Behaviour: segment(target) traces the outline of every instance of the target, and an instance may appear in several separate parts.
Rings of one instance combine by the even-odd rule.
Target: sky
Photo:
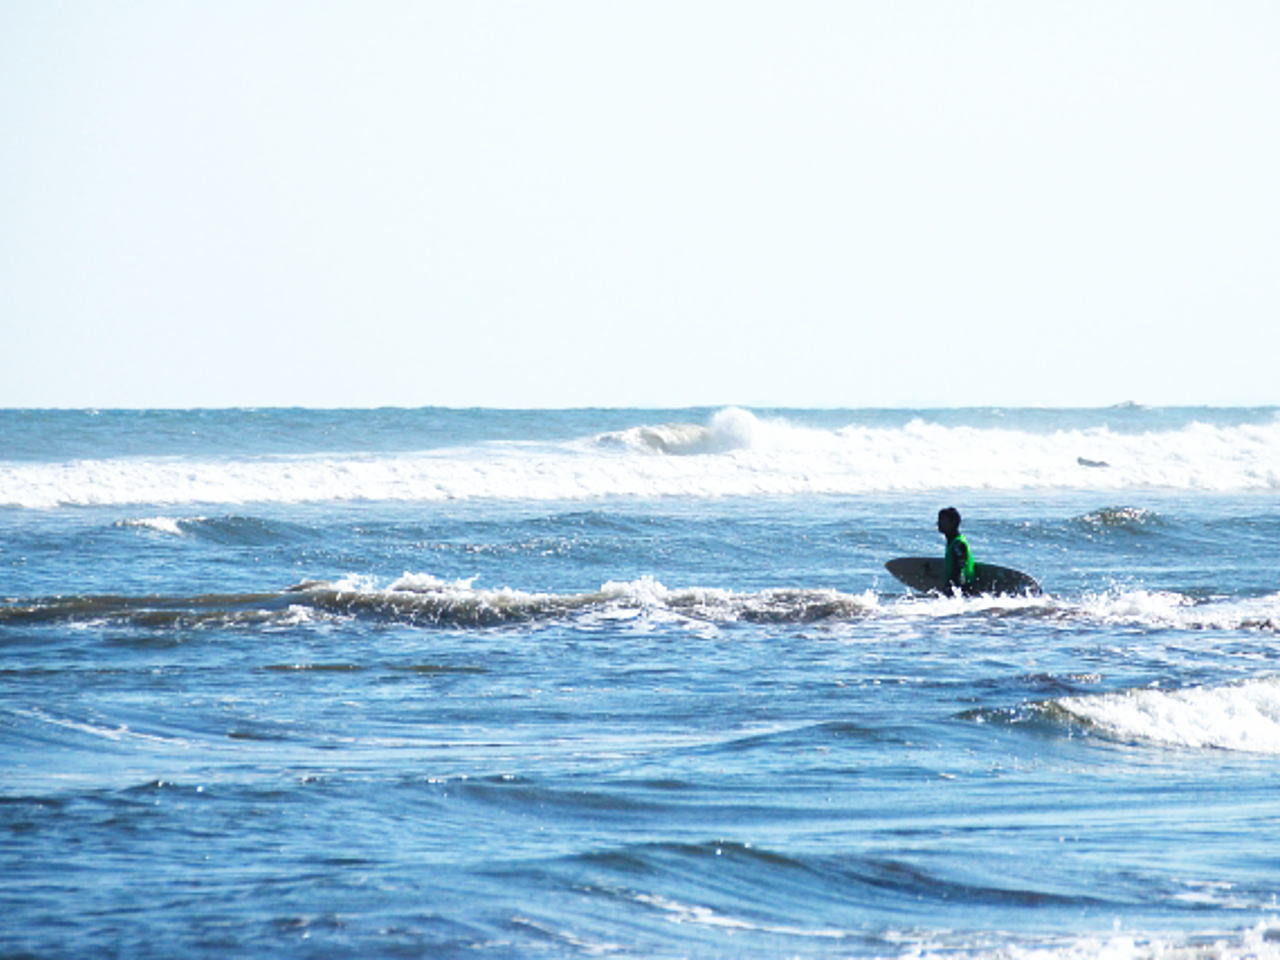
[[[1103,406],[1115,403],[1253,405],[1280,403],[1275,374],[1280,337],[1280,5],[1270,0],[357,0],[4,0],[0,19],[0,407],[450,406],[521,407],[741,405],[798,407]]]

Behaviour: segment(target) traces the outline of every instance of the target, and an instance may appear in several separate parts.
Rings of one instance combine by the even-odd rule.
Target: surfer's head
[[[948,536],[952,536],[958,533],[961,521],[961,516],[958,510],[953,507],[947,507],[940,510],[938,514],[937,527],[938,531]]]

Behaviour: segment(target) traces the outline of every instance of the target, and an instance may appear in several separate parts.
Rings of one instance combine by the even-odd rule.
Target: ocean
[[[1129,404],[1107,409],[790,410],[0,410],[0,956],[52,958],[887,958],[1280,957],[1280,409],[1152,408]],[[977,558],[1032,573],[1043,594],[1005,597],[915,596],[884,570],[893,556],[942,555],[936,512],[954,504]]]

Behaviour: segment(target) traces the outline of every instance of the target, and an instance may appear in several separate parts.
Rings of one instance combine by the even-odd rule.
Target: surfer
[[[965,538],[959,531],[962,516],[955,507],[945,507],[938,512],[937,528],[947,539],[944,556],[944,585],[950,593],[964,592],[974,582],[975,564],[972,552]]]

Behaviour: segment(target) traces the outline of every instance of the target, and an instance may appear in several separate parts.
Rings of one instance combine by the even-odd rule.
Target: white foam
[[[1256,630],[1266,632],[1280,632],[1280,593],[1251,598],[1198,600],[1183,594],[1161,591],[1115,589],[1110,591],[1073,596],[1052,594],[995,596],[900,595],[881,604],[872,594],[867,595],[866,611],[910,621],[920,621],[987,614],[1043,617],[1069,622],[1139,627],[1153,630],[1218,631]]]
[[[1237,932],[1218,932],[1186,938],[1118,932],[1111,935],[1088,935],[1045,939],[1035,944],[992,933],[976,934],[967,945],[958,935],[950,935],[945,943],[912,942],[916,937],[904,934],[901,952],[879,955],[900,960],[1044,960],[1280,960],[1280,944],[1275,937],[1277,920],[1269,919]],[[839,940],[855,935],[844,928],[812,928],[756,922],[723,914],[702,905],[683,903],[657,894],[633,893],[633,899],[660,912],[671,923],[775,934],[788,937]],[[885,933],[885,940],[897,939],[892,933]]]
[[[1266,753],[1280,753],[1280,679],[1269,677],[1225,686],[1188,688],[1176,690],[1141,689],[1060,699],[1056,704],[1070,715],[1088,723],[1108,736],[1125,740],[1138,740],[1184,747],[1209,748]]]
[[[1280,593],[1250,599],[1198,602],[1177,593],[1138,590],[1118,591],[1075,598],[1051,595],[955,597],[913,595],[883,598],[870,588],[856,594],[829,588],[784,587],[745,592],[706,586],[670,587],[649,575],[628,581],[606,581],[597,590],[581,593],[530,592],[508,587],[477,587],[473,577],[447,581],[425,572],[407,572],[384,586],[371,577],[353,575],[334,581],[310,581],[295,588],[343,595],[348,599],[371,603],[383,598],[411,606],[419,601],[434,608],[485,609],[501,615],[554,616],[581,612],[609,616],[663,616],[707,622],[805,622],[817,620],[856,620],[871,616],[911,622],[990,614],[1056,618],[1068,621],[1190,631],[1259,629],[1280,630]]]
[[[1059,611],[1108,624],[1130,625],[1188,630],[1280,629],[1280,593],[1254,598],[1198,602],[1185,595],[1162,591],[1131,590],[1087,595],[1079,601],[1056,601]]]
[[[523,591],[507,587],[477,588],[473,578],[446,581],[427,573],[405,573],[384,588],[367,576],[353,576],[330,582],[312,581],[297,585],[294,590],[343,609],[358,607],[399,613],[407,617],[462,624],[489,624],[525,619],[583,615],[633,619],[637,617],[711,623],[746,621],[808,622],[825,619],[853,619],[879,610],[879,599],[869,590],[861,594],[847,594],[831,589],[770,589],[751,593],[700,587],[669,588],[650,576],[627,582],[610,581],[591,592],[565,594]]]
[[[720,454],[745,450],[765,450],[794,452],[800,449],[813,450],[831,442],[831,432],[793,425],[781,418],[761,418],[741,408],[729,407],[714,413],[707,424],[677,423],[645,425],[603,434],[593,438],[592,443],[604,447],[620,447],[637,453],[679,455]]]
[[[1271,918],[1236,932],[1215,932],[1180,938],[1132,933],[1116,933],[1112,935],[1089,935],[1036,944],[1009,942],[1001,943],[994,934],[983,937],[988,941],[972,947],[951,944],[935,945],[921,944],[897,954],[898,959],[997,960],[1280,960],[1280,941],[1276,937],[1278,920]]]
[[[422,593],[462,593],[474,591],[475,576],[447,581],[430,574],[405,572],[385,589],[393,592],[398,591]],[[353,589],[374,589],[370,580],[362,578],[345,581],[351,584]]]
[[[658,894],[636,893],[632,895],[636,901],[661,911],[669,922],[745,931],[754,931],[793,937],[828,939],[845,939],[854,935],[849,931],[841,928],[807,928],[790,925],[781,925],[761,923],[727,915],[702,905],[682,903]]]
[[[134,519],[122,521],[120,525],[128,527],[139,527],[161,533],[178,536],[184,535],[185,531],[182,526],[183,522],[199,522],[202,518],[194,518],[190,521],[186,521],[177,518],[162,516]]]
[[[182,531],[176,519],[167,517],[153,517],[122,521],[121,525],[128,527],[138,527],[152,530],[156,532],[174,535],[181,535]]]
[[[999,490],[1074,489],[1108,491],[1152,487],[1191,491],[1280,490],[1280,423],[1215,427],[1197,423],[1174,431],[1121,434],[1102,428],[1048,433],[932,424],[918,419],[898,428],[850,426],[829,430],[798,426],[731,407],[712,416],[707,424],[642,425],[620,432],[556,445],[509,442],[412,454],[270,457],[232,459],[130,458],[41,463],[0,463],[0,505],[21,506],[282,502],[349,500],[437,501],[467,499],[563,500],[611,497],[701,497],[927,491],[940,487]],[[1080,466],[1081,454],[1108,467]],[[962,463],[963,471],[942,468]]]

